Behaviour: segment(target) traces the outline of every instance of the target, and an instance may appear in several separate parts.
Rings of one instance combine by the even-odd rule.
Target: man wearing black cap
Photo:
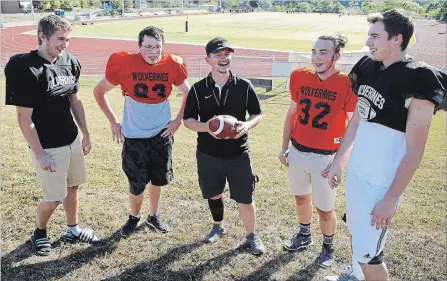
[[[217,37],[208,42],[206,46],[206,62],[211,66],[211,72],[207,77],[194,84],[189,92],[184,111],[184,123],[187,128],[198,132],[197,161],[199,184],[202,192],[203,198],[208,200],[209,207],[214,221],[214,225],[211,231],[205,238],[205,243],[215,243],[226,233],[223,226],[224,206],[222,197],[225,187],[226,181],[228,181],[230,190],[230,197],[239,204],[240,215],[246,231],[247,245],[250,249],[252,254],[257,255],[264,253],[265,248],[255,231],[255,206],[253,200],[253,195],[257,179],[252,170],[248,145],[248,139],[247,132],[258,124],[262,118],[260,104],[252,84],[247,80],[232,74],[230,70],[232,47],[224,38]],[[237,135],[235,139],[219,139],[210,134],[208,120],[217,115],[230,115],[235,117],[238,121]],[[248,111],[249,118],[245,119]]]

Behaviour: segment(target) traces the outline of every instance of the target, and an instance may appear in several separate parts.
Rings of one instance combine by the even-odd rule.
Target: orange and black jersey
[[[354,111],[356,105],[357,99],[352,91],[350,82],[347,75],[339,72],[335,73],[326,80],[321,81],[315,72],[309,68],[302,68],[292,71],[290,78],[290,90],[292,100],[297,103],[297,113],[293,121],[292,140],[292,144],[300,150],[308,152],[312,151],[325,154],[327,151],[330,155],[337,150],[346,127],[346,113]]]
[[[153,65],[148,64],[139,53],[118,52],[111,55],[107,63],[106,72],[105,76],[108,81],[114,85],[120,85],[122,90],[123,95],[126,95],[139,102],[151,104],[160,103],[166,100],[172,92],[172,85],[179,86],[184,82],[188,75],[186,66],[181,57],[169,54],[163,54],[160,61]]]

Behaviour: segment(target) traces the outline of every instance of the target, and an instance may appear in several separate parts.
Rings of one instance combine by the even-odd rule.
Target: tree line
[[[254,1],[246,0],[147,0],[147,6],[152,7],[191,7],[202,5],[222,5],[223,10],[233,7],[248,6],[258,10],[275,11],[316,12],[322,13],[357,14],[366,14],[374,12],[382,12],[391,9],[402,9],[414,16],[418,16],[432,18],[447,21],[447,1],[427,0],[384,0],[380,1],[362,0],[342,0],[338,1],[330,0],[256,0]],[[114,9],[121,9],[123,5],[123,0],[42,0],[40,1],[32,1],[35,10],[47,11],[57,9],[71,10],[75,8],[81,8],[83,9],[104,7],[105,2]],[[134,0],[124,0],[124,6],[126,10],[134,9]]]

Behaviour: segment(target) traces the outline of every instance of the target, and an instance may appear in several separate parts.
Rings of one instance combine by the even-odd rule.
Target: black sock
[[[311,234],[310,225],[312,224],[308,223],[310,224],[304,224],[300,223],[300,234],[302,234],[304,236],[310,236]]]
[[[224,206],[223,199],[222,197],[220,198],[215,200],[209,199],[208,200],[209,207],[214,221],[216,222],[220,222],[223,221],[224,213]]]
[[[47,237],[46,227],[45,229],[39,229],[37,226],[36,229],[35,229],[33,234],[36,239],[41,238]]]
[[[327,247],[331,247],[333,246],[333,242],[334,234],[330,236],[328,236],[324,234],[323,235],[324,239],[323,244],[323,246]]]

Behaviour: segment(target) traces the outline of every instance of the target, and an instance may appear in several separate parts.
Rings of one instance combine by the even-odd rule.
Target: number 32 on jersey
[[[298,114],[298,118],[299,122],[303,125],[307,125],[311,117],[309,112],[313,106],[316,110],[320,110],[316,116],[312,117],[311,124],[312,127],[318,129],[326,130],[328,126],[328,122],[323,122],[322,119],[328,114],[329,114],[331,109],[329,103],[322,101],[317,102],[313,105],[311,100],[307,98],[300,98],[299,103],[302,112]]]

